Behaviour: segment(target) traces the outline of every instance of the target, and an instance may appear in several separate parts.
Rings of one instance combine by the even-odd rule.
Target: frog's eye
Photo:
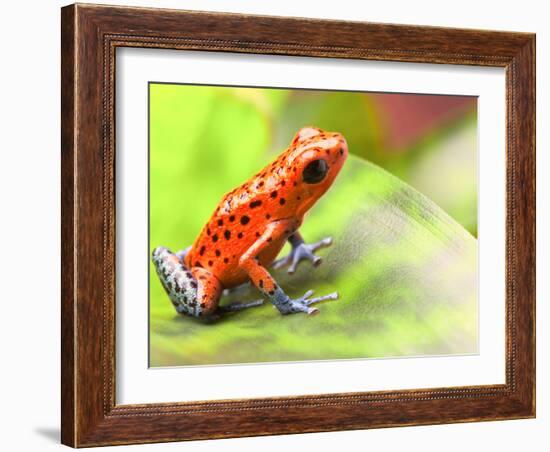
[[[305,168],[302,175],[302,178],[305,183],[312,184],[321,182],[325,177],[328,170],[328,166],[325,160],[321,159],[317,159],[309,163]]]

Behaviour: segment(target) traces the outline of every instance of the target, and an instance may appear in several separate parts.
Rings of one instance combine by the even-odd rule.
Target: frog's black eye
[[[321,182],[325,177],[328,170],[328,166],[325,160],[319,159],[311,162],[306,166],[303,172],[302,177],[304,182],[309,184],[313,184]]]

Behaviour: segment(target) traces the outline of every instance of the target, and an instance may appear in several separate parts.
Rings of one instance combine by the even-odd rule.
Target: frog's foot
[[[304,312],[310,315],[318,314],[319,310],[310,306],[316,303],[327,300],[334,300],[338,299],[338,293],[336,292],[323,296],[310,298],[313,293],[313,290],[308,290],[302,297],[295,299],[291,299],[288,297],[284,300],[275,304],[275,305],[281,314],[288,314],[300,312]]]
[[[301,261],[306,259],[312,262],[313,266],[317,266],[322,262],[322,258],[314,254],[318,249],[329,247],[332,243],[332,237],[327,237],[313,244],[307,244],[303,242],[293,247],[290,253],[286,256],[275,261],[272,266],[275,269],[281,268],[289,265],[288,271],[289,275],[295,273],[298,265]]]
[[[263,299],[259,299],[251,302],[243,303],[233,303],[228,305],[222,306],[218,306],[218,311],[223,312],[233,312],[243,310],[248,308],[255,307],[263,305],[264,300]]]

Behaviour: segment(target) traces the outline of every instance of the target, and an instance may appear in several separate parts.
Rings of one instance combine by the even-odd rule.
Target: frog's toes
[[[314,254],[315,248],[313,248],[315,244],[309,245],[304,243],[298,246],[295,251],[291,265],[289,266],[288,273],[291,274],[295,273],[298,265],[302,260],[308,260],[316,267],[320,265],[322,261],[321,257]]]
[[[297,299],[288,299],[286,303],[283,303],[277,307],[282,314],[289,314],[299,312],[304,312],[310,315],[315,315],[319,313],[318,309],[310,306],[319,302],[329,300],[337,300],[339,296],[337,292],[334,292],[327,295],[311,298],[310,298],[313,293],[313,290],[308,290],[303,296]]]
[[[288,271],[289,275],[295,273],[299,263],[303,260],[309,260],[315,267],[321,264],[322,258],[314,254],[318,249],[329,247],[332,243],[332,237],[327,237],[319,241],[311,244],[302,243],[294,247],[290,253],[285,257],[274,262],[273,268],[277,269],[289,265]]]
[[[282,268],[288,265],[292,262],[293,255],[293,251],[287,255],[281,258],[276,260],[272,263],[272,267],[273,269],[277,269]]]
[[[312,244],[305,244],[303,245],[307,248],[312,252],[314,252],[319,249],[327,247],[333,244],[333,240],[330,236]]]

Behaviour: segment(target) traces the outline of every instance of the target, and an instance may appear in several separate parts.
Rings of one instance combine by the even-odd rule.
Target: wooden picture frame
[[[62,8],[62,382],[62,443],[75,447],[328,431],[426,424],[528,418],[535,416],[535,38],[534,34],[320,20],[75,4]],[[200,402],[180,402],[138,405],[115,404],[115,145],[114,122],[115,50],[120,46],[320,57],[501,67],[506,69],[506,384],[497,385],[334,394]]]

